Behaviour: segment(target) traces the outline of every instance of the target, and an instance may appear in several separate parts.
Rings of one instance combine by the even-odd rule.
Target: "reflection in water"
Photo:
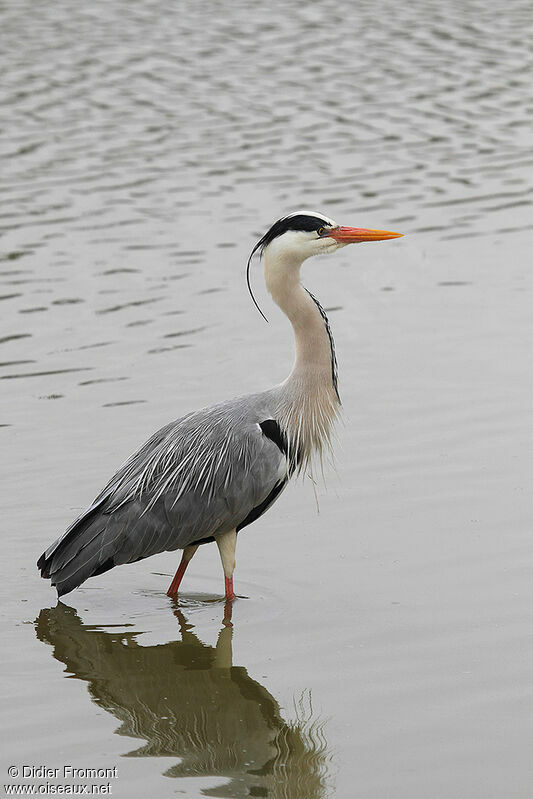
[[[250,677],[244,667],[232,665],[232,627],[227,624],[222,627],[215,647],[201,643],[179,609],[175,611],[182,640],[151,646],[141,646],[137,640],[138,632],[106,631],[83,623],[73,609],[59,602],[56,608],[42,609],[36,622],[37,638],[54,646],[54,657],[63,663],[70,674],[89,683],[89,691],[94,701],[121,721],[117,734],[145,739],[147,743],[127,756],[178,756],[182,761],[164,772],[168,777],[217,776],[229,779],[229,784],[205,791],[205,795],[224,797],[264,796],[297,799],[318,799],[326,796],[327,750],[320,723],[313,721],[311,711],[305,712],[302,701],[296,723],[287,723],[281,717],[278,703],[263,686]]]

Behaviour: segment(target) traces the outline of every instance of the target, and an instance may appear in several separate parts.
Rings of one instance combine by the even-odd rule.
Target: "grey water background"
[[[9,764],[118,768],[114,796],[423,798],[530,797],[533,766],[533,599],[532,450],[533,10],[530,2],[294,2],[72,2],[18,0],[0,5],[0,357],[2,529],[2,784]],[[304,265],[304,280],[328,310],[337,346],[343,409],[334,465],[314,491],[309,479],[290,488],[271,511],[239,537],[237,564],[233,629],[223,625],[222,574],[214,548],[205,546],[192,563],[177,607],[164,595],[178,556],[162,555],[93,579],[59,605],[34,566],[37,556],[91,500],[120,463],[159,426],[198,406],[271,385],[287,376],[292,357],[289,325],[269,303],[256,265],[253,284],[271,322],[267,327],[252,306],[244,284],[245,259],[260,234],[280,215],[303,207],[321,210],[342,224],[400,230],[405,239],[355,247]]]

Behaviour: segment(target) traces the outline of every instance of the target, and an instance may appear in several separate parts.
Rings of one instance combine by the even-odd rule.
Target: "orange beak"
[[[343,244],[385,240],[397,238],[404,235],[399,233],[382,230],[364,229],[352,227],[338,227],[332,229],[330,228],[325,230],[323,236],[332,238]]]

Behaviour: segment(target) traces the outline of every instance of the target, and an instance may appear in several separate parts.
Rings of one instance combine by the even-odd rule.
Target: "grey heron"
[[[326,313],[316,298],[300,282],[300,266],[310,256],[330,253],[350,243],[394,239],[403,234],[342,226],[322,214],[302,210],[277,220],[253,248],[247,267],[256,251],[263,256],[266,287],[275,302],[291,321],[295,342],[295,363],[286,381],[264,392],[239,397],[186,415],[157,431],[117,472],[85,512],[40,557],[37,564],[43,578],[50,578],[60,597],[89,579],[118,565],[133,562],[164,551],[182,550],[182,557],[167,594],[175,597],[187,566],[200,545],[214,541],[218,545],[224,574],[226,601],[235,598],[233,582],[237,533],[257,519],[277,500],[291,477],[305,472],[331,448],[331,432],[340,407],[334,341]]]

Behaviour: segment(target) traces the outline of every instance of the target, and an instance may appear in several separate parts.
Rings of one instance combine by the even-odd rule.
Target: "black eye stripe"
[[[285,229],[290,230],[314,231],[327,226],[326,220],[316,217],[308,215],[296,215],[291,217],[285,218],[274,224],[282,226],[284,222],[286,226]]]

